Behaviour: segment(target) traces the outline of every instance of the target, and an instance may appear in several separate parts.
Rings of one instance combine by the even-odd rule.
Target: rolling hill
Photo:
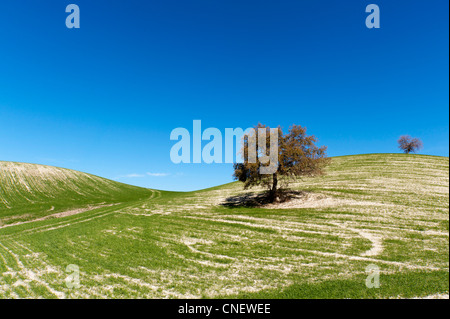
[[[232,183],[196,192],[165,192],[129,186],[83,173],[40,165],[0,162],[0,218],[5,226],[0,226],[0,298],[235,298],[402,298],[449,295],[449,159],[442,157],[395,154],[369,154],[333,158],[325,177],[299,179],[292,187],[302,192],[289,202],[261,207],[247,205],[259,189],[244,191],[239,183]],[[80,271],[80,287],[69,288],[66,283],[70,270],[69,265],[76,265]],[[380,288],[368,288],[365,283],[370,269],[379,269]]]
[[[145,189],[117,182],[96,176],[72,170],[42,165],[0,161],[0,223],[5,224],[33,219],[72,209],[81,209],[141,199],[150,197],[153,192]]]

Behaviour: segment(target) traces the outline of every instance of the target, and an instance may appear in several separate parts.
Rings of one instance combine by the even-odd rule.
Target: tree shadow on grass
[[[268,191],[262,192],[253,192],[231,196],[225,199],[224,203],[221,204],[221,206],[229,208],[234,208],[245,207],[247,208],[262,207],[266,205],[287,202],[295,198],[306,195],[306,192],[290,190],[279,190],[276,197],[276,199],[274,202]]]

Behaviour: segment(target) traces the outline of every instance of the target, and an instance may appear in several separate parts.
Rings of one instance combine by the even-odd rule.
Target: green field
[[[333,158],[325,177],[299,179],[292,187],[303,192],[290,202],[260,207],[242,205],[241,198],[262,191],[258,189],[243,191],[241,183],[233,183],[195,192],[167,192],[134,187],[80,172],[40,165],[0,162],[0,298],[366,298],[402,298],[449,295],[449,159],[445,157],[396,154],[369,154]],[[80,268],[80,287],[69,289],[66,285],[66,267],[72,264]],[[380,270],[380,288],[366,288],[366,268],[375,264]]]

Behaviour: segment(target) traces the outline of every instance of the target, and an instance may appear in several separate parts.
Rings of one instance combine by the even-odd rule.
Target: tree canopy
[[[404,153],[408,154],[411,152],[415,153],[423,147],[423,144],[421,140],[417,138],[412,138],[411,136],[407,135],[402,135],[398,140],[399,147]]]
[[[270,145],[270,129],[267,125],[258,124],[244,139],[241,151],[243,162],[234,164],[234,179],[243,182],[245,189],[258,185],[262,185],[268,188],[271,201],[276,201],[279,190],[284,188],[297,177],[304,176],[316,176],[324,174],[324,168],[330,161],[326,154],[327,146],[318,147],[314,144],[318,141],[315,136],[306,134],[306,128],[298,125],[291,126],[285,135],[280,127],[276,128],[277,149],[277,153],[275,157],[277,163],[269,163],[275,165],[275,169],[269,174],[262,174],[262,168],[268,166],[266,158],[270,155],[271,150]],[[252,144],[258,141],[256,144],[256,160],[251,160]]]

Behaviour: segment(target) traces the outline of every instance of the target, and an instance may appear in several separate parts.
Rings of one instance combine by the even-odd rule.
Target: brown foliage
[[[421,140],[417,138],[412,138],[411,136],[407,135],[402,135],[398,140],[399,147],[404,153],[408,154],[411,152],[415,153],[423,147],[423,144]]]
[[[260,159],[262,155],[269,155],[270,140],[269,127],[259,124],[255,126],[254,137],[258,141],[258,128],[266,128],[266,148],[257,145],[257,154],[256,163],[249,163],[248,157],[249,147],[249,137],[244,139],[242,151],[244,163],[234,163],[234,179],[243,182],[246,189],[256,185],[262,185],[268,188],[269,192],[269,197],[271,201],[277,200],[279,190],[287,187],[290,182],[301,176],[316,176],[324,174],[324,168],[330,161],[326,154],[327,146],[318,147],[314,144],[318,141],[313,135],[309,136],[306,133],[306,128],[296,125],[291,126],[288,132],[284,135],[281,127],[278,127],[278,161],[276,168],[276,172],[272,174],[260,174],[260,168],[265,165],[261,163]]]

